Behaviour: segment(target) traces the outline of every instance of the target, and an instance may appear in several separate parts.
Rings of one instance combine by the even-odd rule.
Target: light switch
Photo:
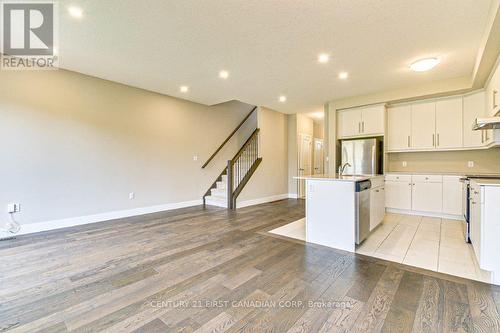
[[[403,161],[402,164],[403,167],[407,167],[407,161]]]
[[[468,168],[473,168],[474,166],[474,161],[468,161]]]
[[[198,159],[198,155],[194,155],[193,157],[193,161],[197,161]]]

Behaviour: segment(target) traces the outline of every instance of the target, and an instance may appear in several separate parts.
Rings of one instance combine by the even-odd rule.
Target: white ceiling
[[[188,0],[76,0],[60,2],[60,67],[86,74],[209,105],[235,99],[289,113],[316,111],[325,101],[443,79],[471,75],[486,21],[491,0]],[[430,73],[412,73],[407,66],[414,60],[428,56],[440,56],[442,63]],[[84,16],[80,21],[67,15],[67,5],[75,5],[83,8]],[[321,51],[330,54],[332,58],[328,64],[319,64],[316,59]],[[230,71],[229,80],[218,79],[218,72],[223,69]],[[336,75],[341,71],[348,71],[350,76],[346,81],[339,80]],[[190,87],[189,94],[181,94],[178,89],[182,84]],[[287,103],[278,103],[278,97],[283,94],[288,98]]]

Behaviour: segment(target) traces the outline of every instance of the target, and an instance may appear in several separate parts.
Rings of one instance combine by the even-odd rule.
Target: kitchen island
[[[366,237],[374,225],[378,224],[383,218],[385,206],[382,198],[378,204],[370,200],[370,188],[365,189],[367,183],[372,188],[383,185],[384,179],[382,175],[351,175],[323,174],[319,175],[300,176],[294,178],[306,181],[306,241],[317,244],[351,252],[355,252],[356,242],[360,235]],[[366,222],[360,224],[360,228],[357,227],[359,220]],[[374,220],[381,220],[370,223],[370,217]],[[366,223],[368,218],[368,226]]]

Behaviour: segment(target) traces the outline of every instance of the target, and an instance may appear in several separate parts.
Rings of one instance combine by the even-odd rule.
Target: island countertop
[[[333,181],[354,182],[358,182],[367,180],[379,177],[385,177],[382,175],[349,175],[329,174],[318,174],[314,175],[310,175],[296,176],[292,178],[302,180],[314,180]]]

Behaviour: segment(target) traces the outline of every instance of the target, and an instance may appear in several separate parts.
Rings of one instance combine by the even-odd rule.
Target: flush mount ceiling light
[[[183,93],[187,93],[189,91],[189,87],[187,86],[181,86],[180,88],[180,92]]]
[[[326,63],[330,60],[330,56],[327,54],[323,53],[318,56],[318,62],[322,63]]]
[[[338,74],[338,78],[344,80],[348,78],[349,74],[346,72],[341,72]]]
[[[82,18],[83,14],[83,10],[81,8],[73,6],[72,6],[68,8],[68,11],[71,16],[75,18]]]
[[[225,70],[223,70],[219,72],[219,78],[223,79],[227,79],[229,76],[229,72]]]
[[[283,103],[287,101],[287,97],[283,95],[279,97],[279,101]]]
[[[441,62],[440,61],[439,59],[435,57],[432,58],[427,58],[416,61],[410,65],[410,69],[416,72],[423,72],[428,71],[432,69]]]

